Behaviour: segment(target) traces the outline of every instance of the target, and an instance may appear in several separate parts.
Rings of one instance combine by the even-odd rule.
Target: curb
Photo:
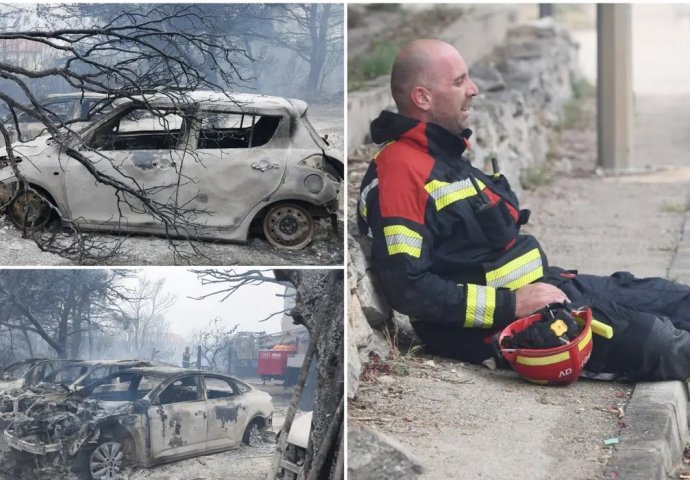
[[[687,213],[685,217],[680,240],[675,254],[668,271],[668,277],[669,279],[690,285],[690,213]],[[689,194],[686,201],[690,203],[690,194]]]
[[[628,427],[621,429],[618,446],[609,460],[605,472],[605,478],[652,480],[666,480],[674,474],[676,469],[680,466],[685,444],[688,439],[688,387],[684,382],[676,381],[638,383],[635,387],[631,398],[626,409],[625,421]],[[668,278],[685,283],[690,285],[690,214],[686,214],[678,247],[668,271]]]
[[[679,465],[688,436],[687,413],[688,391],[686,385],[679,381],[660,382],[638,383],[628,404],[625,415],[626,428],[621,429],[618,446],[609,460],[605,472],[605,478],[652,480],[667,480]]]

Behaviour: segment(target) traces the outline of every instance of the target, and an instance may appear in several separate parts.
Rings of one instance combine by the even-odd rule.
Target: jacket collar
[[[472,134],[471,129],[465,129],[462,133],[462,137],[450,132],[444,128],[434,123],[426,123],[426,133],[429,151],[432,155],[439,152],[443,156],[449,156],[453,158],[459,158],[470,145],[469,139]]]
[[[377,143],[382,143],[393,140],[406,139],[435,156],[436,154],[445,157],[459,158],[470,144],[469,139],[472,134],[471,129],[465,129],[461,136],[455,135],[437,124],[424,122],[389,111],[383,111],[378,118],[371,123],[371,131],[372,139]]]

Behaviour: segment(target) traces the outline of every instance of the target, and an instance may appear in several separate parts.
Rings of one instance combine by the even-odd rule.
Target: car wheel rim
[[[18,196],[13,202],[10,210],[13,218],[16,224],[30,226],[41,224],[48,212],[49,207],[43,199],[37,194],[33,192],[26,192]]]
[[[297,249],[305,246],[311,241],[314,231],[313,221],[310,214],[303,208],[296,205],[286,205],[272,209],[269,213],[265,221],[264,230],[269,241],[273,244],[280,247]]]
[[[121,473],[124,455],[123,455],[121,443],[116,442],[106,442],[99,445],[91,454],[89,465],[92,478],[101,480],[114,480],[122,478]]]
[[[262,442],[261,433],[257,425],[258,424],[253,424],[250,428],[248,438],[248,445],[252,447],[259,447]]]

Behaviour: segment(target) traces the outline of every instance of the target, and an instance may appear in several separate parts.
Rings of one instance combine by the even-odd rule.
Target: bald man
[[[687,379],[690,372],[690,288],[658,278],[638,279],[625,271],[606,277],[576,274],[548,264],[547,256],[534,236],[521,234],[519,227],[528,221],[529,211],[522,209],[506,178],[498,174],[487,174],[474,167],[462,154],[469,147],[471,107],[478,90],[460,53],[452,46],[439,40],[423,39],[406,44],[397,55],[391,72],[391,90],[399,113],[384,111],[370,124],[373,141],[385,145],[371,163],[363,179],[358,206],[358,222],[361,233],[372,237],[371,265],[391,306],[413,319],[413,326],[429,352],[475,363],[496,357],[491,338],[514,320],[540,310],[548,304],[567,301],[576,306],[590,305],[597,319],[614,327],[612,339],[595,336],[593,351],[584,373],[592,377],[624,380]]]

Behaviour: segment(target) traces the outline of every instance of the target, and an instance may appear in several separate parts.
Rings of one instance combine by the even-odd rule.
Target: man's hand
[[[533,313],[541,309],[550,303],[571,302],[564,292],[558,288],[549,284],[538,282],[537,283],[529,284],[516,290],[516,306],[515,317],[520,318]]]

